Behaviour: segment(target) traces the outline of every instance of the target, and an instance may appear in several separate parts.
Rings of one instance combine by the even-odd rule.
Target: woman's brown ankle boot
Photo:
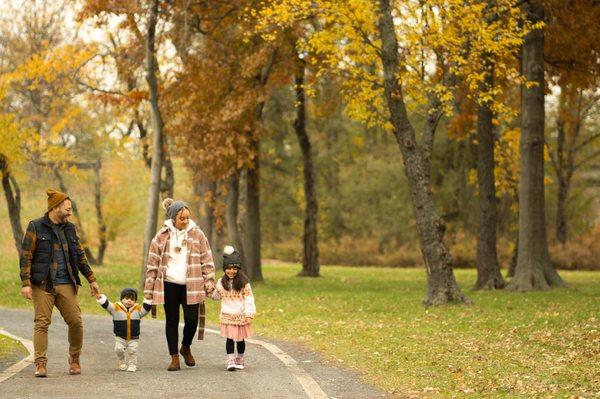
[[[182,345],[180,350],[180,354],[184,357],[184,361],[187,366],[192,367],[196,365],[195,360],[192,354],[189,346]]]
[[[175,371],[180,370],[180,363],[179,355],[180,354],[172,355],[172,357],[171,362],[167,369],[169,371]]]

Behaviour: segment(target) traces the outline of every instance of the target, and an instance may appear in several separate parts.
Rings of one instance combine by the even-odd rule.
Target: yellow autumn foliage
[[[485,2],[470,0],[437,0],[425,2],[414,0],[403,0],[392,3],[402,69],[398,77],[410,112],[422,113],[428,109],[431,98],[437,98],[440,107],[448,116],[454,112],[455,89],[459,83],[468,88],[468,96],[480,103],[490,103],[495,114],[512,113],[501,100],[502,86],[486,87],[483,83],[487,72],[484,68],[484,58],[494,63],[494,73],[497,78],[519,84],[522,80],[514,60],[524,35],[535,26],[525,20],[516,0],[501,0],[488,7]],[[383,77],[379,54],[381,45],[378,35],[379,2],[371,0],[336,1],[332,0],[273,0],[264,2],[264,7],[259,12],[259,23],[256,29],[268,40],[272,40],[280,32],[297,24],[311,25],[304,30],[306,35],[300,43],[319,69],[340,75],[344,81],[343,90],[349,116],[357,120],[390,128],[383,96]]]
[[[0,75],[0,86],[6,95],[1,97],[0,101],[18,110],[18,117],[16,113],[12,121],[20,126],[20,133],[18,141],[22,143],[17,150],[23,158],[34,153],[36,161],[53,163],[72,159],[68,146],[81,126],[85,126],[89,123],[87,105],[77,81],[79,75],[93,57],[94,47],[71,44],[46,48],[25,58],[13,69]]]

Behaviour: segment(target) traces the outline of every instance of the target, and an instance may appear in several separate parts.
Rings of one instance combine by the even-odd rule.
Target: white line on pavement
[[[13,335],[4,330],[0,330],[0,335],[4,335],[8,337],[21,342],[29,352],[28,356],[17,363],[16,363],[0,373],[0,382],[2,382],[19,372],[33,363],[33,354],[34,350],[32,341]]]
[[[314,379],[303,369],[299,366],[297,361],[274,344],[255,339],[246,339],[245,341],[252,344],[259,345],[263,347],[275,356],[288,368],[290,372],[298,381],[311,399],[329,399],[330,397],[325,393]],[[205,328],[205,331],[219,335],[221,331]]]
[[[256,339],[246,339],[246,342],[261,346],[267,350],[275,356],[288,368],[290,372],[297,380],[311,399],[329,399],[330,397],[325,393],[314,379],[303,369],[299,366],[297,361],[274,344]],[[4,330],[0,329],[0,335],[4,335],[9,337],[22,343],[29,352],[28,356],[0,373],[0,382],[4,381],[16,374],[33,363],[33,354],[34,350],[32,341],[16,336]],[[218,335],[220,332],[206,327],[205,331]]]

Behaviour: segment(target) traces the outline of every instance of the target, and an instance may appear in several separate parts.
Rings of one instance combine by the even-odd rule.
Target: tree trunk
[[[239,171],[236,171],[229,177],[228,182],[227,205],[227,210],[226,217],[228,237],[230,244],[234,246],[242,256],[242,263],[246,264],[244,257],[244,252],[238,225],[239,194],[239,186],[240,178]]]
[[[544,34],[541,28],[527,34],[524,40],[522,55],[522,72],[527,81],[536,83],[535,87],[522,87],[521,112],[522,116],[520,148],[521,156],[519,192],[519,243],[517,263],[514,277],[508,285],[509,289],[517,291],[541,290],[565,284],[550,263],[548,252],[545,219],[544,176],[544,124],[545,120],[544,97]],[[539,1],[532,1],[525,6],[532,22],[544,21],[544,7]]]
[[[99,159],[94,166],[94,190],[96,214],[98,223],[98,235],[99,241],[98,254],[96,258],[96,262],[99,266],[103,264],[104,257],[108,242],[107,237],[107,229],[102,210],[102,197],[100,173],[101,166],[101,162]]]
[[[82,224],[82,220],[77,206],[77,202],[71,197],[72,210],[75,217],[75,223],[77,227],[77,232],[88,261],[90,264],[95,265],[97,261],[91,250],[88,239]],[[54,174],[58,181],[60,190],[65,193],[68,193],[69,191],[65,184],[59,169],[59,165],[55,165],[53,169]]]
[[[565,98],[565,94],[561,93],[559,113],[560,114],[557,120],[557,144],[556,153],[551,155],[558,183],[557,198],[556,221],[556,239],[563,245],[567,242],[568,228],[567,203],[571,181],[574,171],[574,147],[578,134],[579,136],[580,123],[575,123],[574,129],[570,145],[565,146],[566,142],[565,122],[562,115],[566,107],[570,107]],[[566,90],[566,88],[561,89]]]
[[[161,181],[161,192],[163,198],[173,198],[174,194],[175,175],[172,161],[168,150],[165,148],[163,151],[163,168],[165,173],[164,177]]]
[[[315,175],[311,151],[311,143],[306,128],[306,104],[304,88],[305,63],[303,59],[299,59],[299,67],[296,73],[295,79],[296,101],[296,119],[294,123],[294,127],[302,153],[304,184],[306,207],[304,223],[303,242],[303,262],[302,269],[298,276],[319,277],[319,269],[317,231],[317,217],[318,207],[316,190],[315,185]]]
[[[143,260],[141,267],[140,280],[141,287],[145,286],[144,285],[148,252],[151,242],[156,232],[156,228],[158,216],[159,197],[163,156],[163,122],[159,105],[159,97],[156,73],[158,69],[155,53],[155,33],[158,16],[159,0],[153,0],[148,21],[148,30],[146,40],[146,55],[147,63],[146,78],[148,83],[151,108],[153,137],[153,153],[151,165],[151,183],[149,188],[148,201],[148,205],[144,237]]]
[[[568,232],[567,206],[567,202],[569,187],[569,182],[564,178],[559,178],[558,183],[558,191],[556,220],[557,226],[556,237],[558,241],[562,244],[566,244]]]
[[[212,232],[214,221],[214,210],[210,201],[209,198],[213,198],[216,194],[216,184],[197,174],[194,180],[194,192],[195,196],[198,200],[198,206],[197,210],[198,220],[198,224],[210,242],[212,238]]]
[[[259,172],[259,141],[254,139],[253,143],[255,156],[252,161],[252,165],[247,169],[246,190],[246,217],[244,235],[244,250],[248,277],[254,281],[263,281],[261,262],[261,237],[260,214]]]
[[[518,247],[519,245],[518,236],[515,243],[515,246],[513,250],[509,264],[507,275],[507,277],[514,277],[518,256]]]
[[[0,171],[2,175],[2,184],[7,204],[7,210],[11,225],[12,233],[19,256],[21,255],[21,245],[24,234],[21,223],[21,196],[20,189],[15,178],[11,175],[7,159],[3,154],[0,154]]]
[[[212,222],[213,221],[211,245],[212,252],[216,270],[220,270],[222,268],[223,252],[224,247],[229,238],[225,236],[224,226],[222,222],[224,215],[227,220],[227,214],[223,215],[220,209],[215,212]],[[220,186],[227,183],[220,179],[216,184],[216,192],[221,193],[222,191]],[[221,194],[215,201],[217,203],[222,203],[223,199]]]
[[[494,136],[492,119],[493,114],[489,103],[478,104],[477,113],[478,188],[479,192],[479,217],[477,229],[477,278],[474,288],[476,290],[488,290],[504,288],[506,284],[500,272],[496,246],[497,214],[497,201],[495,189],[494,170],[495,163],[494,156]],[[493,84],[492,66],[487,62],[487,67],[484,91],[490,90]]]
[[[246,201],[246,212],[244,226],[244,236],[243,243],[247,267],[248,277],[254,281],[262,281],[261,248],[260,200],[259,190],[260,182],[260,139],[250,132],[247,133],[251,143],[251,149],[254,155],[250,165],[247,169],[245,197]],[[256,78],[258,88],[262,89],[266,86],[271,70],[275,63],[278,49],[276,47],[272,52],[268,62],[261,70],[260,74]],[[257,123],[261,123],[265,101],[258,102],[255,113],[255,119]]]
[[[406,107],[403,98],[403,93],[398,81],[399,71],[398,46],[389,0],[380,0],[380,16],[378,26],[382,42],[382,49],[381,56],[384,74],[384,88],[392,126],[404,160],[405,172],[407,178],[423,256],[427,270],[428,280],[427,292],[423,302],[425,306],[444,304],[450,302],[467,302],[468,300],[461,292],[456,282],[453,272],[451,255],[443,237],[445,229],[444,221],[437,214],[431,188],[430,177],[427,172],[429,168],[424,161],[424,157],[416,142],[415,132],[408,118]]]
[[[144,160],[145,165],[151,170],[151,159],[149,155],[149,147],[147,137],[147,130],[144,125],[139,116],[138,110],[136,114],[135,122],[139,132],[140,137],[140,141],[142,145],[142,156]]]

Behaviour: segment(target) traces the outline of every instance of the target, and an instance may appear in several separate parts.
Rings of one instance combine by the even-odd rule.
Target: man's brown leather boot
[[[180,354],[184,357],[185,364],[190,367],[195,366],[195,360],[192,354],[189,346],[182,345],[180,350]]]
[[[47,373],[46,364],[42,362],[40,362],[35,364],[35,374],[34,372],[35,377],[47,377]]]
[[[69,374],[74,375],[82,374],[81,373],[81,369],[79,361],[79,354],[76,355],[70,356],[69,357]]]
[[[169,371],[175,371],[180,370],[180,363],[179,355],[180,354],[172,355],[172,357],[171,362],[167,369]]]

